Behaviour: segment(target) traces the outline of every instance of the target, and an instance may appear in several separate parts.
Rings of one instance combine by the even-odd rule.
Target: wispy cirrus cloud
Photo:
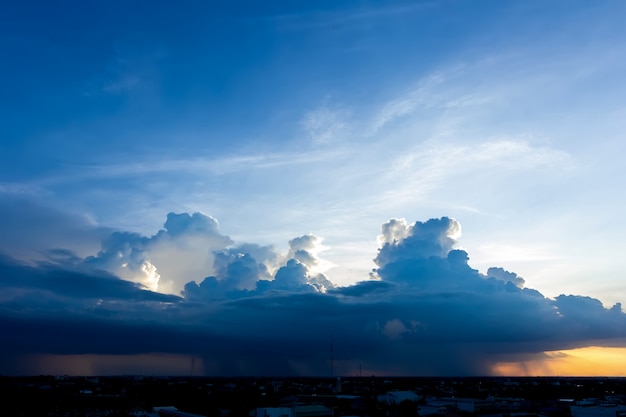
[[[350,113],[345,109],[340,109],[323,106],[319,108],[306,113],[302,119],[301,124],[303,130],[307,133],[313,144],[317,145],[329,143],[345,132],[349,125],[347,121]]]
[[[349,30],[360,27],[363,23],[371,23],[391,18],[404,17],[411,14],[418,13],[438,5],[437,1],[427,2],[386,5],[375,7],[365,7],[361,8],[357,7],[341,10],[332,11],[330,10],[312,10],[305,16],[299,13],[285,13],[266,16],[255,16],[244,19],[249,22],[268,21],[276,22],[280,29],[289,30],[302,30],[314,28],[326,28],[330,27],[336,30]]]
[[[434,192],[444,190],[460,178],[469,181],[483,179],[486,173],[498,170],[503,177],[517,173],[522,174],[536,170],[554,171],[573,170],[575,166],[575,159],[565,151],[544,146],[534,146],[523,140],[506,138],[470,145],[441,143],[437,141],[427,142],[412,149],[389,164],[388,170],[383,176],[386,183],[396,185],[386,187],[379,200],[380,204],[390,201],[398,201],[408,205],[415,201],[427,198]],[[498,180],[494,178],[489,182]]]

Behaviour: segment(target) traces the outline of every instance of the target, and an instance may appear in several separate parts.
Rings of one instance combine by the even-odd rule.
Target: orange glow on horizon
[[[212,375],[219,371],[219,361],[213,361],[191,355],[151,353],[132,355],[99,355],[95,354],[73,355],[59,355],[49,354],[24,356],[22,360],[25,374],[76,375],[181,375]],[[603,347],[594,346],[583,348],[538,353],[532,358],[522,361],[497,362],[491,369],[491,374],[495,376],[561,376],[565,377],[590,376],[626,377],[626,347]],[[373,369],[366,365],[361,369],[351,369],[347,375],[395,375],[387,369]],[[304,362],[298,363],[291,361],[290,365],[296,371],[304,375],[313,374],[319,370]],[[344,363],[336,361],[337,368],[348,369],[354,362]]]
[[[49,354],[31,355],[24,357],[27,365],[25,374],[35,375],[39,374],[56,375],[83,376],[130,375],[162,375],[183,376],[204,374],[205,362],[202,358],[191,355],[155,353],[144,353],[142,354],[114,355],[108,354]]]
[[[593,346],[583,348],[546,352],[536,359],[516,362],[502,362],[495,365],[492,370],[493,374],[499,376],[622,376],[626,376],[626,347],[603,347]]]

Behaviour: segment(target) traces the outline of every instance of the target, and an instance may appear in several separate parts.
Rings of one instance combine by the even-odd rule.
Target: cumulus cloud
[[[372,279],[340,288],[314,269],[320,265],[321,238],[306,234],[290,240],[287,253],[282,254],[273,247],[246,243],[237,244],[220,232],[216,219],[198,214],[169,214],[163,230],[150,237],[124,232],[110,233],[98,254],[84,259],[68,251],[56,250],[45,263],[25,264],[6,256],[0,259],[0,323],[13,333],[2,332],[0,339],[5,364],[22,354],[74,355],[84,353],[110,355],[156,352],[200,356],[205,373],[219,375],[327,375],[328,339],[333,334],[337,372],[351,374],[358,366],[388,374],[474,375],[491,373],[495,364],[540,355],[547,351],[600,344],[620,345],[626,336],[626,317],[619,303],[607,310],[598,299],[568,294],[551,299],[526,286],[523,278],[501,267],[491,267],[485,274],[471,267],[468,253],[458,248],[462,228],[457,220],[445,217],[410,224],[405,219],[391,219],[382,226]],[[177,254],[189,250],[202,255],[199,266],[185,268],[187,272],[202,271],[204,275],[183,275],[182,297],[150,291],[149,273],[162,270],[163,255],[165,248]]]
[[[288,242],[289,250],[286,255],[282,255],[273,248],[268,246],[263,247],[251,244],[243,244],[215,253],[215,257],[213,269],[216,275],[207,277],[199,284],[194,281],[188,282],[181,293],[187,298],[195,300],[213,300],[223,298],[237,299],[247,296],[257,295],[270,291],[309,292],[319,292],[323,293],[335,286],[321,273],[314,272],[324,262],[319,256],[319,252],[325,248],[321,244],[322,239],[312,234],[308,234],[294,238]]]
[[[455,238],[460,234],[461,226],[456,220],[445,217],[440,219],[431,219],[424,223],[418,222],[409,226],[404,219],[393,219],[382,225],[383,234],[378,238],[382,245],[374,262],[381,268],[390,263],[404,260],[409,261],[418,259],[441,258],[446,256],[457,242]]]
[[[175,293],[190,279],[204,276],[212,271],[215,253],[232,244],[231,238],[220,233],[217,220],[201,213],[188,214],[169,213],[163,229],[151,237],[142,236],[136,233],[122,232],[115,232],[103,241],[101,250],[97,255],[87,258],[85,262],[109,271],[131,281],[136,282],[154,291]]]
[[[295,238],[289,241],[290,252],[290,256],[311,267],[318,265],[317,250],[321,244],[321,239],[314,235],[310,234]]]
[[[525,280],[521,277],[520,277],[515,273],[507,271],[500,267],[492,267],[487,270],[487,276],[500,280],[506,283],[510,282],[511,283],[520,288],[524,288]]]

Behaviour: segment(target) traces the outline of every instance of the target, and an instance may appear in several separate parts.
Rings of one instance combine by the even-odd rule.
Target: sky
[[[24,374],[329,375],[331,340],[335,374],[417,375],[626,375],[626,334],[624,258],[626,151],[626,33],[624,1],[533,0],[333,1],[190,1],[183,4],[157,1],[28,1],[6,1],[0,16],[0,310],[0,375]]]

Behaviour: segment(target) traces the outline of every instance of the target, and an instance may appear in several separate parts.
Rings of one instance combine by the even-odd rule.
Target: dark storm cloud
[[[2,299],[15,301],[18,297],[39,297],[40,301],[44,299],[54,299],[65,302],[65,306],[73,303],[82,304],[86,301],[95,300],[175,302],[180,300],[180,297],[148,291],[137,284],[123,280],[104,271],[85,268],[76,257],[69,253],[62,253],[63,256],[47,261],[42,261],[32,265],[26,264],[4,255],[0,255],[0,287],[3,291]],[[29,308],[36,308],[38,302],[34,302]]]
[[[111,233],[110,229],[96,226],[87,217],[71,214],[46,206],[32,198],[7,194],[0,194],[0,253],[5,253],[20,259],[45,258],[48,251],[52,249],[70,249],[85,256],[97,249],[101,240]]]
[[[10,356],[23,352],[123,354],[153,352],[201,355],[207,373],[241,375],[296,374],[327,375],[329,339],[334,339],[337,373],[353,373],[359,365],[379,373],[453,375],[488,374],[496,361],[510,361],[546,351],[586,346],[599,341],[618,345],[626,335],[626,319],[619,304],[607,310],[598,300],[582,296],[563,295],[551,300],[535,290],[524,287],[524,278],[497,266],[483,274],[469,266],[469,254],[456,248],[461,226],[454,219],[444,218],[410,224],[395,218],[383,225],[373,278],[347,287],[336,287],[322,274],[311,272],[318,263],[319,238],[309,234],[290,240],[288,254],[281,255],[271,247],[248,244],[235,245],[218,231],[216,220],[204,215],[169,214],[164,230],[149,238],[122,232],[112,233],[97,256],[84,260],[66,251],[56,250],[45,263],[26,265],[7,257],[0,259],[0,319],[3,325],[2,350]],[[97,269],[114,257],[120,257],[128,264],[144,265],[155,245],[170,242],[209,242],[211,274],[198,281],[189,278],[182,292],[183,298],[147,291],[145,287]]]

